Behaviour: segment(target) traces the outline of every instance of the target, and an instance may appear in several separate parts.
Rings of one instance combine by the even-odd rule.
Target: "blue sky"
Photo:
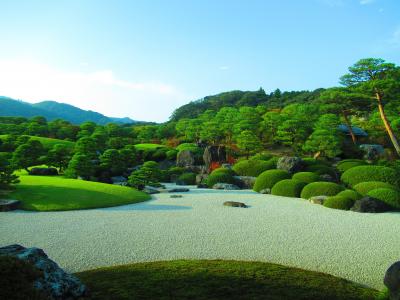
[[[283,90],[301,90],[338,85],[338,79],[352,63],[363,57],[380,57],[400,65],[400,0],[226,0],[180,0],[106,1],[96,0],[40,1],[0,0],[0,94],[32,102],[49,99],[68,103],[113,116],[127,116],[141,120],[166,121],[174,109],[190,101],[228,90],[255,90],[262,86],[268,93],[277,88]]]

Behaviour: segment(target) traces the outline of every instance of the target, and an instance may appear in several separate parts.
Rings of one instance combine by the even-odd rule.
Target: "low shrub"
[[[296,198],[300,197],[301,192],[304,187],[307,183],[298,180],[292,179],[285,179],[283,180],[282,180],[277,183],[272,187],[271,194],[279,196],[292,197],[296,197]]]
[[[325,201],[324,200],[323,206],[330,208],[344,210],[350,210],[350,209],[354,204],[355,200],[342,196],[337,195],[337,196],[328,197]]]
[[[369,191],[379,188],[384,188],[397,189],[393,185],[385,182],[379,181],[366,181],[368,182],[363,182],[359,183],[354,186],[353,185],[353,189],[363,196],[367,195]]]
[[[269,170],[265,171],[258,176],[255,182],[253,189],[254,191],[259,192],[264,189],[268,188],[270,189],[277,183],[282,180],[286,179],[290,179],[290,175],[287,171],[274,169],[275,170]]]
[[[185,172],[185,168],[181,167],[171,167],[168,171],[170,175],[180,175],[184,173]]]
[[[381,201],[396,209],[400,209],[400,195],[399,191],[393,189],[387,188],[380,188],[372,190],[366,194],[369,196],[376,199]]]
[[[381,166],[377,166],[367,165],[365,166],[360,166],[354,167],[344,172],[341,177],[342,182],[349,186],[353,187],[357,184],[362,182],[373,181],[380,181],[384,182],[389,183],[397,187],[398,187],[399,183],[399,177],[397,173],[394,169],[387,167]]]
[[[248,159],[253,160],[260,160],[267,161],[274,157],[271,154],[267,153],[258,153]]]
[[[320,177],[318,174],[311,172],[299,172],[295,174],[294,174],[292,178],[303,182],[308,183],[320,181]]]
[[[361,199],[362,197],[363,196],[356,191],[348,189],[345,190],[337,194],[336,196],[339,196],[349,198],[355,201]]]
[[[307,167],[314,165],[322,165],[329,166],[332,165],[328,162],[324,160],[319,159],[319,160],[313,158],[307,157],[301,159],[303,160],[303,161]]]
[[[301,198],[308,199],[314,196],[334,196],[338,194],[340,192],[344,190],[344,187],[335,183],[329,182],[314,182],[306,185],[303,189],[301,193]]]
[[[243,176],[252,176],[256,177],[260,175],[264,171],[276,168],[276,164],[273,160],[267,161],[254,159],[250,159],[248,160],[244,160],[240,161],[233,166],[233,169],[238,175]]]
[[[167,156],[166,155],[167,150],[168,152],[168,148],[161,148],[156,150],[152,153],[151,158],[152,160],[158,162],[165,160]]]
[[[211,172],[211,174],[222,173],[228,174],[232,176],[236,176],[237,175],[235,171],[231,169],[222,167],[220,167],[216,169]]]
[[[212,187],[217,183],[228,183],[235,184],[235,180],[232,175],[229,174],[225,172],[212,172],[207,178],[205,183],[206,183],[208,187]]]
[[[196,182],[196,174],[194,173],[185,173],[181,175],[180,175],[178,179],[179,182],[186,185],[194,185]]]
[[[363,165],[367,165],[368,164],[364,161],[359,159],[348,159],[340,161],[337,165],[337,168],[341,174],[342,173],[343,173],[349,169],[353,168],[354,167]]]
[[[328,174],[333,177],[335,178],[337,175],[335,169],[326,165],[322,164],[315,164],[317,165],[312,165],[306,168],[305,170],[311,172],[313,172],[319,175]]]
[[[195,144],[193,143],[183,143],[179,145],[176,148],[177,151],[188,150],[194,153],[195,152],[199,151],[200,148]]]
[[[166,153],[166,159],[169,160],[176,160],[176,159],[178,152],[179,151],[172,149],[174,150],[168,150]]]

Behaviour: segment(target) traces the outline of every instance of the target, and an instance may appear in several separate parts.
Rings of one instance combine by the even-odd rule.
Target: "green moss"
[[[364,161],[359,159],[345,159],[347,160],[343,160],[338,163],[337,168],[341,173],[343,173],[349,169],[358,166],[364,165],[368,164]]]
[[[334,177],[336,177],[336,172],[333,168],[323,164],[314,164],[316,165],[312,165],[306,168],[306,171],[313,172],[319,175],[328,174]]]
[[[273,160],[266,161],[262,160],[251,159],[249,160],[243,160],[236,163],[233,167],[233,169],[238,175],[243,176],[252,176],[256,177],[260,175],[264,171],[276,168],[276,162]]]
[[[178,179],[181,182],[187,185],[194,185],[196,182],[196,174],[194,173],[185,173],[181,175],[180,175]]]
[[[258,153],[248,159],[253,160],[260,160],[267,161],[274,157],[270,154],[268,153],[264,153],[265,152],[261,153]]]
[[[298,180],[292,179],[285,179],[280,181],[274,185],[271,191],[271,194],[279,196],[292,197],[300,197],[301,192],[304,187],[307,183]]]
[[[236,176],[237,175],[235,171],[231,169],[227,168],[226,168],[221,167],[216,169],[211,172],[211,175],[219,173],[223,173],[228,174],[232,176]]]
[[[348,189],[345,190],[337,194],[337,196],[345,197],[351,199],[355,201],[361,199],[362,197],[363,196],[356,191]]]
[[[360,166],[354,167],[344,172],[341,177],[342,182],[349,186],[353,187],[357,184],[362,182],[373,181],[379,181],[389,183],[397,187],[400,179],[397,173],[394,169],[388,167],[380,166],[372,166]]]
[[[290,175],[287,171],[274,169],[275,170],[269,170],[265,171],[258,176],[255,182],[253,189],[254,191],[259,192],[264,189],[269,188],[271,189],[276,183],[282,180],[286,179],[290,179]]]
[[[319,175],[315,173],[311,172],[297,172],[299,173],[294,174],[292,178],[306,183],[316,182],[321,180]]]
[[[206,180],[206,183],[208,187],[212,187],[217,183],[229,183],[234,184],[235,182],[235,178],[234,180],[233,176],[226,172],[214,172],[209,175]]]
[[[178,151],[188,150],[194,153],[199,151],[200,149],[196,144],[192,143],[183,143],[179,145],[176,148],[177,152]]]
[[[166,156],[167,160],[176,160],[176,159],[178,152],[177,150],[173,149],[174,150],[169,150],[166,152]]]
[[[377,181],[366,181],[368,182],[363,182],[359,183],[354,186],[353,185],[353,189],[363,196],[367,195],[369,191],[379,188],[385,188],[396,189],[393,185],[385,182]]]
[[[314,196],[322,196],[320,195],[329,196],[334,196],[338,194],[340,192],[344,190],[344,187],[341,186],[335,183],[329,182],[314,182],[306,185],[303,189],[301,193],[301,198],[308,199]]]
[[[387,204],[393,208],[396,209],[400,209],[400,195],[399,191],[393,189],[387,188],[380,188],[372,190],[366,194],[371,197],[379,200]]]
[[[180,175],[184,173],[185,172],[185,168],[181,167],[171,167],[168,171],[171,176],[174,175]]]
[[[342,196],[337,195],[337,196],[328,197],[325,201],[324,200],[323,206],[330,208],[344,210],[350,210],[350,209],[354,204],[355,200]]]

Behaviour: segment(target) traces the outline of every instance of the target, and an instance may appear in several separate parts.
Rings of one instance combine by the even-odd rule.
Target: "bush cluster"
[[[379,181],[366,181],[368,182],[363,182],[359,183],[354,186],[353,185],[353,189],[363,196],[367,195],[369,191],[380,188],[385,188],[396,189],[393,185],[385,182]]]
[[[335,183],[329,182],[314,182],[306,185],[303,189],[301,193],[301,198],[308,199],[314,196],[322,196],[320,195],[329,196],[334,196],[338,194],[340,192],[344,190],[344,187]]]
[[[260,160],[267,161],[274,157],[271,154],[263,152],[259,153],[258,153],[249,158],[251,160]]]
[[[290,175],[287,171],[274,169],[275,170],[269,170],[265,171],[258,176],[255,182],[253,189],[254,191],[259,192],[264,189],[268,188],[270,189],[277,183],[282,180],[286,179],[290,179]]]
[[[342,173],[343,173],[349,169],[353,168],[354,167],[363,165],[367,165],[368,164],[364,161],[359,159],[346,159],[341,161],[337,164],[337,168],[341,174]]]
[[[252,159],[248,159],[250,160],[243,160],[236,163],[233,167],[233,169],[238,175],[243,176],[252,176],[256,177],[260,175],[264,171],[276,168],[276,162],[273,160],[266,161],[262,160]]]
[[[207,178],[205,183],[206,183],[208,187],[212,187],[217,183],[227,183],[234,184],[235,182],[235,178],[234,180],[233,176],[226,172],[215,172],[214,170],[214,172],[210,174]]]
[[[365,166],[360,166],[354,167],[344,172],[341,177],[342,182],[349,186],[353,187],[357,184],[362,182],[373,181],[380,181],[384,182],[389,183],[397,187],[400,179],[397,173],[394,169],[388,167],[380,166],[375,166],[367,165]]]
[[[313,172],[299,172],[295,174],[294,174],[292,178],[306,183],[316,182],[321,180],[319,175]]]
[[[313,172],[319,175],[328,174],[333,177],[336,177],[336,171],[331,167],[324,164],[317,164],[309,166],[306,169],[306,171]]]
[[[184,184],[187,185],[194,185],[196,182],[196,174],[194,173],[185,173],[181,175],[180,175],[178,179],[179,182]]]
[[[286,179],[282,180],[277,183],[272,187],[271,194],[279,196],[292,197],[296,197],[296,198],[300,197],[301,192],[304,187],[307,183],[294,179]]]
[[[337,196],[328,197],[325,201],[324,200],[323,206],[330,208],[344,210],[350,210],[350,209],[354,204],[355,200],[342,196],[337,195]]]
[[[343,197],[351,199],[355,201],[361,199],[362,197],[363,196],[356,191],[348,189],[345,190],[341,192],[336,195],[337,196]]]
[[[388,188],[380,188],[372,190],[366,194],[371,197],[379,200],[387,204],[393,208],[396,209],[400,209],[400,195],[399,191]]]

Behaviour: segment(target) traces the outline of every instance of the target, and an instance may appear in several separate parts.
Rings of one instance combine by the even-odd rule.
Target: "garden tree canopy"
[[[44,152],[44,148],[40,141],[31,139],[26,143],[19,146],[17,148],[13,154],[12,163],[16,168],[24,169],[29,172],[28,167],[30,167],[39,164],[39,159]]]
[[[83,137],[79,139],[75,145],[75,153],[79,153],[85,155],[91,159],[93,159],[97,158],[97,149],[98,151],[96,140],[92,137]]]
[[[398,90],[400,87],[400,82],[394,78],[399,73],[398,67],[391,63],[386,63],[383,59],[375,58],[365,58],[367,59],[362,59],[349,68],[349,73],[340,78],[341,84],[342,84],[350,88],[355,92],[364,94],[370,97],[376,101],[380,115],[386,130],[397,153],[400,157],[400,145],[386,116],[384,108],[385,103],[390,100],[388,96],[394,93],[394,90]]]
[[[70,159],[71,159],[71,152],[70,148],[65,145],[61,144],[55,144],[52,149],[50,149],[46,157],[46,163],[52,166],[58,167],[60,171],[61,171],[67,167]]]
[[[114,149],[107,149],[100,157],[100,167],[105,168],[103,169],[110,171],[111,175],[116,175],[120,174],[124,171],[125,167],[125,164],[118,150]]]
[[[19,182],[18,177],[18,176],[14,174],[14,168],[5,155],[0,155],[0,189],[5,189],[9,188],[11,184],[17,183]]]
[[[260,139],[251,131],[249,130],[245,130],[241,132],[241,133],[237,138],[237,145],[239,149],[246,153],[246,157],[248,160],[249,155],[255,153],[261,149],[262,148]]]
[[[234,132],[234,126],[238,123],[240,119],[240,115],[238,109],[231,107],[222,107],[218,112],[216,116],[216,119],[220,127],[223,132],[227,144],[231,144],[233,138]]]
[[[260,125],[262,135],[268,142],[273,143],[276,137],[279,125],[282,123],[285,118],[284,114],[283,116],[279,111],[268,111],[270,112],[266,112],[263,116],[263,120]]]
[[[65,173],[67,177],[74,178],[81,177],[86,180],[89,180],[90,178],[94,173],[94,166],[89,156],[80,153],[76,153],[69,162],[68,167]]]

